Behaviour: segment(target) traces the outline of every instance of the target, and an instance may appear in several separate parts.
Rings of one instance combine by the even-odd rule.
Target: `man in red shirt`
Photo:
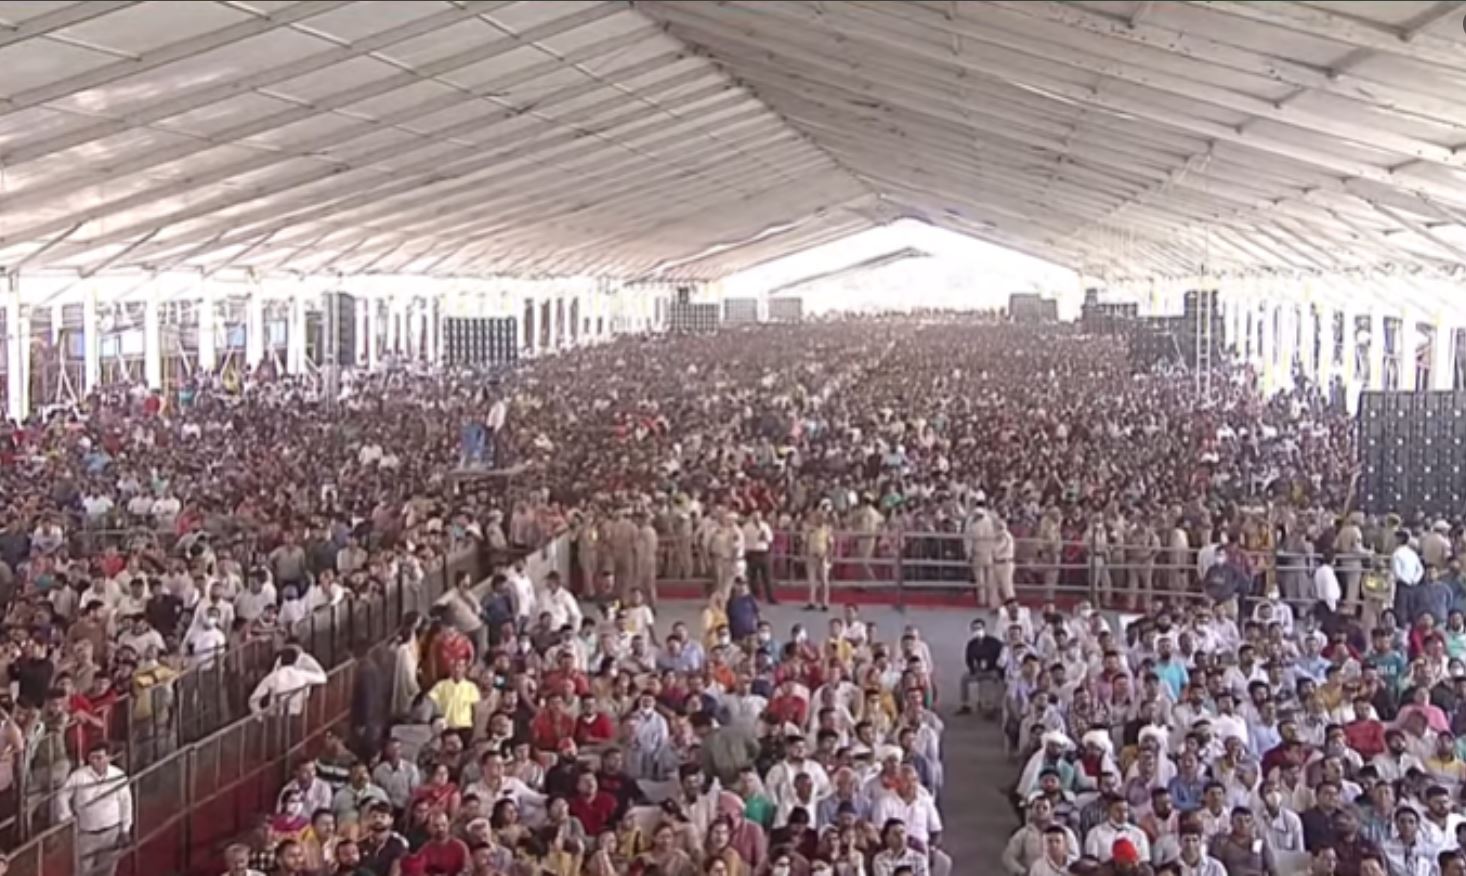
[[[610,717],[596,707],[596,701],[593,695],[586,693],[580,697],[580,711],[576,721],[575,740],[580,745],[598,745],[612,741],[616,735],[616,727]]]
[[[424,872],[430,876],[458,876],[469,868],[470,854],[467,845],[462,841],[451,836],[449,816],[444,812],[438,810],[430,816],[427,825],[429,838],[416,854],[424,863]]]
[[[579,820],[588,836],[598,836],[602,830],[613,824],[618,807],[616,799],[604,791],[600,791],[595,774],[588,771],[581,774],[577,781],[577,794],[568,801],[569,813]]]
[[[590,685],[586,674],[575,669],[573,653],[568,648],[558,653],[555,669],[546,675],[543,686],[544,690],[556,692],[567,698],[577,698],[586,696],[590,691]]]
[[[87,692],[72,694],[68,704],[72,720],[68,741],[74,748],[78,762],[97,744],[107,741],[113,708],[119,698],[111,686],[111,680],[104,672],[96,672]]]
[[[566,710],[564,697],[556,692],[549,692],[545,701],[545,707],[535,716],[530,727],[530,736],[535,748],[541,751],[558,751],[561,740],[574,738],[576,721]]]

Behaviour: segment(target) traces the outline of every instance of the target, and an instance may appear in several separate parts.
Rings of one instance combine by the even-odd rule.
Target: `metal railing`
[[[198,817],[192,811],[239,787],[245,779],[217,770],[211,780],[198,782],[200,752],[213,745],[241,763],[240,769],[261,782],[268,776],[248,764],[275,763],[343,718],[350,702],[350,683],[341,696],[330,684],[311,693],[311,709],[324,709],[328,722],[296,732],[290,726],[281,731],[285,745],[271,748],[273,737],[251,737],[262,717],[249,714],[248,695],[273,666],[281,641],[272,638],[252,641],[221,656],[215,666],[187,671],[147,692],[166,701],[166,707],[138,708],[138,697],[123,697],[114,708],[110,739],[119,765],[131,776],[136,810],[136,841],[127,853],[133,859],[162,855],[163,835],[187,814],[191,823],[182,834],[184,864],[215,842],[210,831],[230,822]],[[445,555],[420,583],[393,582],[388,589],[352,597],[339,605],[323,607],[296,624],[288,633],[337,680],[354,667],[352,656],[361,648],[386,642],[409,611],[425,612],[462,570],[478,577],[487,560],[477,546]],[[18,809],[0,823],[0,841],[7,847],[24,842],[12,855],[11,873],[66,874],[79,871],[61,868],[62,859],[74,854],[72,824],[48,825],[63,771],[54,771],[55,786],[36,788],[27,763],[16,766]],[[131,873],[188,872],[161,859],[156,866]],[[189,838],[196,833],[208,840],[203,844]],[[333,697],[318,706],[324,691]]]
[[[1157,597],[1183,601],[1202,598],[1199,549],[1107,543],[1096,550],[1090,541],[1070,538],[1056,541],[1024,536],[1013,539],[1012,557],[1001,578],[1021,598],[1041,601],[1087,599],[1102,607],[1121,608]],[[966,533],[881,530],[873,533],[842,531],[833,533],[827,557],[831,589],[889,591],[899,606],[915,591],[975,587],[971,539]],[[1318,554],[1274,550],[1243,550],[1247,574],[1258,583],[1277,583],[1284,599],[1304,608],[1311,606],[1312,574],[1318,565]],[[705,545],[664,536],[658,543],[657,576],[661,582],[714,579],[716,560]],[[807,552],[803,532],[776,531],[767,559],[769,578],[785,588],[808,585],[814,560]],[[1351,569],[1366,567],[1377,558],[1372,553],[1335,557],[1335,566],[1342,583]],[[597,554],[597,568],[617,571],[618,559],[603,547]],[[741,570],[755,584],[747,555]],[[636,561],[620,559],[620,565],[634,570]]]

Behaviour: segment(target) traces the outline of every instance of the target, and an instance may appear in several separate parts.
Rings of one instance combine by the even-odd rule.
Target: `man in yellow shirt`
[[[452,665],[449,677],[439,681],[429,692],[429,697],[439,708],[445,720],[446,728],[453,731],[472,732],[474,724],[474,708],[481,700],[481,692],[476,682],[466,679],[467,663],[461,660]]]

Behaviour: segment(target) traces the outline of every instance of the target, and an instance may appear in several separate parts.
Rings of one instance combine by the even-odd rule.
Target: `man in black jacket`
[[[974,619],[970,626],[970,636],[965,649],[965,662],[966,670],[961,679],[959,714],[970,714],[972,710],[970,704],[970,688],[973,683],[980,683],[985,679],[995,679],[999,677],[998,662],[1002,656],[1003,644],[1001,640],[987,633],[985,622],[980,619]]]

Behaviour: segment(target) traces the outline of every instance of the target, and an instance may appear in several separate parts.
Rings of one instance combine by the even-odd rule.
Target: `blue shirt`
[[[735,595],[729,600],[727,606],[727,613],[731,637],[736,640],[743,639],[756,633],[759,621],[759,611],[757,603],[750,593],[740,596]]]
[[[1172,780],[1168,786],[1175,807],[1183,813],[1196,811],[1200,809],[1207,780],[1201,776],[1192,781],[1188,781],[1178,774]]]
[[[1154,670],[1161,683],[1165,685],[1173,702],[1180,700],[1182,690],[1189,684],[1189,672],[1182,662],[1173,657],[1169,660],[1156,662]]]

